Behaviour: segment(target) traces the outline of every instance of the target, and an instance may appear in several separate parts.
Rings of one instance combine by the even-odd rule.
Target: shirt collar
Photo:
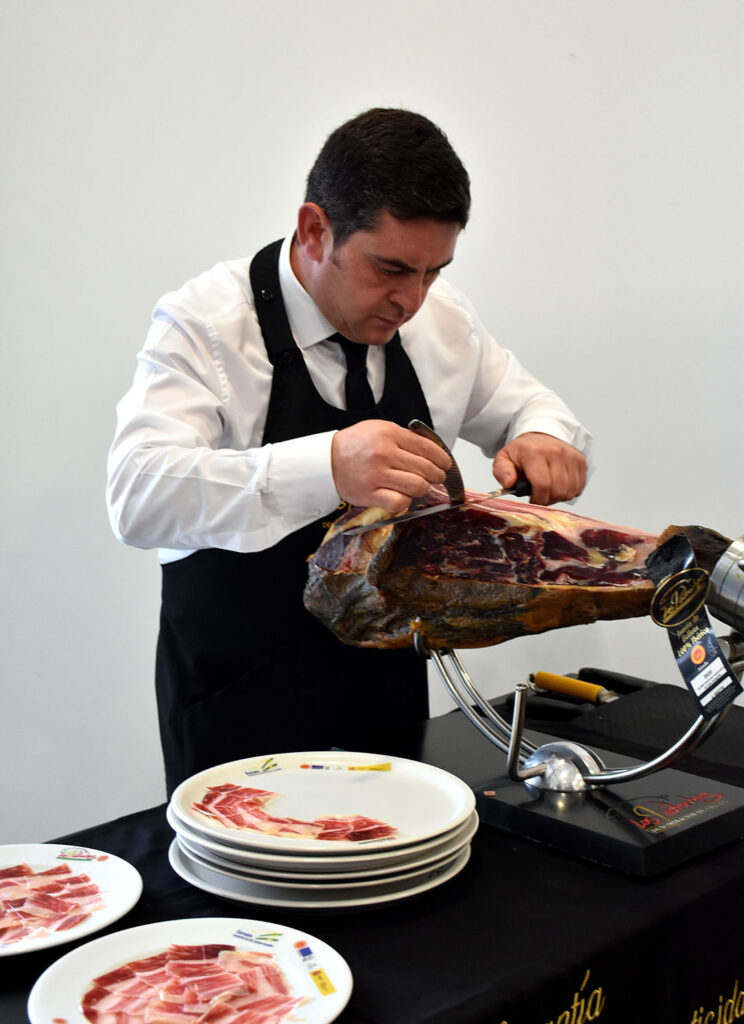
[[[278,270],[281,290],[290,327],[294,338],[299,347],[304,349],[326,339],[335,333],[334,327],[330,324],[300,283],[293,271],[290,262],[290,251],[294,235],[290,234],[284,240],[280,250]]]

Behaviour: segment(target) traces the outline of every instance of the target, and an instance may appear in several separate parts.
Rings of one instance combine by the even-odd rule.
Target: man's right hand
[[[408,509],[411,498],[424,496],[432,484],[442,484],[452,460],[436,443],[394,423],[382,420],[366,420],[339,431],[333,437],[331,452],[331,464],[334,481],[340,498],[360,507],[378,506],[397,514]]]

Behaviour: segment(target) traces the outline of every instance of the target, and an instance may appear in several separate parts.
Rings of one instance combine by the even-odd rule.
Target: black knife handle
[[[530,497],[532,489],[530,481],[525,478],[520,478],[512,488],[507,489],[507,493],[511,494],[516,497]]]

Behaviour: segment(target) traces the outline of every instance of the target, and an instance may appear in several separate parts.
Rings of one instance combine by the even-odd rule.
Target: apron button
[[[274,294],[269,288],[265,288],[261,290],[260,294],[263,299],[268,302],[274,301]]]

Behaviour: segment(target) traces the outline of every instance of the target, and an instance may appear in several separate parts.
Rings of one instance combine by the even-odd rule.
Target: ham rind
[[[657,545],[656,536],[556,509],[468,493],[466,506],[354,535],[344,534],[344,528],[388,517],[382,509],[352,509],[336,521],[309,562],[309,574],[304,596],[305,607],[347,644],[379,648],[398,648],[413,645],[416,631],[430,648],[481,647],[566,626],[647,614],[654,588],[644,562]],[[444,491],[434,487],[426,499],[431,505],[447,500]]]

